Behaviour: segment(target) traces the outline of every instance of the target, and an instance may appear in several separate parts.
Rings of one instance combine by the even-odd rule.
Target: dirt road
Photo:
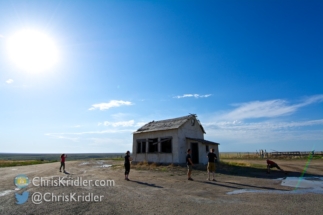
[[[268,175],[264,171],[257,173],[259,177],[251,177],[240,175],[216,173],[216,182],[206,181],[206,171],[193,170],[194,181],[187,180],[185,167],[178,167],[171,170],[158,167],[154,170],[131,170],[130,175],[131,181],[124,181],[124,172],[121,161],[103,161],[91,160],[89,161],[71,161],[66,163],[67,171],[71,174],[65,174],[58,171],[59,163],[54,163],[29,166],[0,168],[0,214],[322,214],[323,208],[323,194],[310,192],[298,193],[290,192],[296,188],[281,185],[283,174],[275,171]],[[61,186],[36,186],[39,182],[36,177],[42,177],[47,180],[78,181],[98,180],[104,185],[102,181],[114,180],[116,186]],[[295,173],[303,170],[306,165],[306,161],[278,161],[279,165],[287,170]],[[322,161],[312,161],[307,168],[307,172],[323,178]],[[15,190],[14,179],[19,174],[26,174],[31,182],[26,188]],[[34,204],[31,197],[34,193],[47,194],[48,203],[43,199],[42,203]],[[28,202],[18,205],[14,194],[21,194],[25,191],[29,193]],[[83,199],[89,194],[93,195],[92,201],[88,202]],[[238,194],[228,194],[237,191],[252,191]],[[103,196],[100,201],[94,201],[94,196]],[[76,201],[70,197],[75,193],[74,197],[81,197]],[[56,196],[68,196],[69,200],[61,198]],[[258,163],[264,162],[257,160],[251,162]],[[109,167],[106,165],[114,165]]]

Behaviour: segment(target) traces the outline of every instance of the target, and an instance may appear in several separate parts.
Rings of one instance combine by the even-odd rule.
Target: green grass
[[[22,160],[20,161],[35,160],[43,160],[60,161],[60,155],[62,154],[34,154],[14,153],[0,153],[0,161],[3,160],[10,160],[17,161]],[[84,153],[76,154],[70,153],[72,154],[67,154],[67,161],[76,160],[97,159],[110,159],[122,157],[123,159],[124,153]]]
[[[3,167],[9,167],[20,166],[31,165],[40,164],[56,162],[57,161],[47,161],[35,160],[19,161],[8,161],[0,160],[0,168]]]
[[[159,170],[163,171],[167,171],[168,169],[165,167],[163,167]]]
[[[116,158],[110,158],[109,160],[119,161],[123,161],[125,159],[122,157],[118,157]]]
[[[171,171],[179,167],[172,164],[165,165],[161,165],[157,163],[148,163],[147,161],[144,161],[134,164],[131,165],[131,168],[138,170],[148,170],[159,171],[166,172]]]

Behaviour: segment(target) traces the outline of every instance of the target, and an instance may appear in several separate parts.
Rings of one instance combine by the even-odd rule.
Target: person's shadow
[[[68,174],[69,176],[70,173],[64,170],[63,172],[64,174]]]
[[[148,186],[158,188],[163,188],[163,187],[153,184],[151,184],[143,182],[131,180],[129,181],[137,183],[139,184]]]

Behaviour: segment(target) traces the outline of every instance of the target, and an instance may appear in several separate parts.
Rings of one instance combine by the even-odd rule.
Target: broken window
[[[151,153],[158,152],[158,138],[151,138],[153,139],[148,139],[148,152]]]
[[[137,153],[146,153],[146,140],[137,140]]]
[[[170,138],[161,138],[161,152],[164,153],[172,153],[172,139]]]
[[[142,151],[140,152],[145,153],[146,153],[146,141],[145,139],[142,143],[141,141],[142,147]]]
[[[209,152],[209,145],[206,145],[206,152]]]

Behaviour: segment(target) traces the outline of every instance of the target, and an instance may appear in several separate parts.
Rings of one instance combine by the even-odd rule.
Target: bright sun
[[[10,58],[18,67],[24,70],[35,72],[42,71],[46,70],[52,67],[57,62],[58,58],[58,51],[53,41],[46,35],[40,32],[32,30],[26,29],[18,32],[11,37],[9,39],[7,44]]]

